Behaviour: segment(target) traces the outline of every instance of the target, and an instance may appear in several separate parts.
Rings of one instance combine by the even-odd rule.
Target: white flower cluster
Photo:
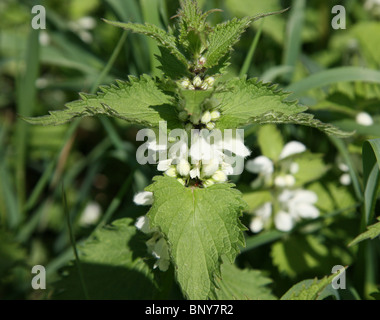
[[[203,80],[202,80],[201,76],[198,75],[194,77],[192,81],[190,79],[186,78],[182,79],[180,83],[181,88],[189,90],[197,90],[195,89],[202,90],[207,90],[213,87],[213,86],[215,82],[215,78],[211,76],[207,77]]]
[[[263,177],[266,184],[273,185],[281,191],[275,200],[278,205],[278,209],[274,213],[272,202],[267,202],[254,211],[254,216],[250,224],[250,230],[255,233],[259,232],[272,222],[272,218],[276,228],[281,231],[290,231],[299,220],[303,218],[313,219],[319,217],[319,211],[314,205],[318,198],[314,192],[298,188],[294,190],[290,189],[297,182],[294,176],[300,168],[296,162],[292,162],[287,167],[287,172],[275,173],[275,167],[272,160],[264,156],[260,156],[247,162],[246,169],[251,172],[261,175]],[[306,147],[302,143],[295,141],[291,141],[285,145],[278,159],[282,160],[296,154],[306,151]]]
[[[215,127],[215,123],[220,117],[220,112],[217,110],[207,110],[201,115],[200,122],[202,124],[209,130],[213,130]],[[189,115],[187,111],[184,110],[179,113],[179,119],[184,122],[188,120],[189,119]],[[199,124],[197,123],[188,123],[188,125],[187,129],[190,130],[193,128],[193,124]],[[190,120],[192,120],[191,118],[190,116]]]
[[[135,226],[141,231],[146,234],[151,234],[152,236],[146,243],[149,253],[153,255],[157,260],[154,265],[154,269],[158,267],[161,271],[167,271],[169,267],[170,261],[168,246],[166,241],[162,234],[158,230],[154,228],[150,228],[149,224],[149,220],[147,216],[141,216],[136,220]],[[145,191],[137,193],[134,197],[134,202],[138,205],[151,205],[153,202],[153,194],[150,192]]]
[[[316,194],[312,191],[300,189],[292,190],[284,189],[277,198],[279,204],[280,210],[277,211],[274,217],[274,224],[277,229],[285,232],[289,231],[294,227],[295,223],[302,219],[316,219],[319,215],[319,210],[314,205],[318,199]],[[261,231],[270,221],[273,211],[271,202],[267,202],[255,211],[255,216],[251,221],[250,226],[250,230],[256,233]]]
[[[187,141],[181,140],[175,143],[175,148],[168,148],[168,158],[164,160],[159,161],[157,169],[164,172],[165,175],[176,178],[182,185],[188,185],[193,182],[204,187],[208,187],[216,183],[222,183],[227,181],[227,176],[233,174],[234,170],[233,166],[238,158],[242,159],[250,155],[250,151],[241,140],[234,138],[229,138],[225,136],[224,139],[214,137],[213,131],[204,130],[198,131],[194,131],[190,148],[188,146]],[[163,151],[164,148],[159,146],[153,142],[151,148],[155,151]]]

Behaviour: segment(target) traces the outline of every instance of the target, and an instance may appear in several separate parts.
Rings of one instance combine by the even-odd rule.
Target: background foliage
[[[144,236],[133,227],[134,219],[146,213],[147,209],[133,204],[133,195],[146,187],[157,173],[153,165],[139,166],[134,158],[138,145],[134,136],[140,127],[129,125],[123,121],[105,118],[87,118],[57,127],[30,126],[16,117],[42,115],[78,98],[77,92],[95,93],[98,84],[109,85],[116,79],[126,80],[129,75],[160,74],[155,56],[159,51],[154,42],[137,34],[131,34],[104,23],[101,19],[152,23],[162,27],[172,23],[171,17],[177,13],[178,0],[113,0],[27,1],[5,0],[0,5],[0,295],[2,299],[87,298],[162,299],[183,297],[173,277],[173,269],[163,273],[156,269],[151,273],[154,259],[145,253]],[[214,298],[264,299],[298,297],[321,298],[328,280],[310,280],[287,292],[296,282],[330,275],[333,265],[347,266],[347,289],[333,292],[336,299],[372,299],[379,288],[379,224],[374,217],[379,216],[377,164],[380,158],[380,89],[379,65],[380,21],[373,10],[366,10],[364,1],[295,0],[279,1],[212,0],[199,2],[205,10],[219,8],[224,11],[209,16],[208,20],[212,25],[229,19],[292,7],[287,13],[266,18],[252,25],[235,48],[226,78],[245,74],[251,78],[278,83],[279,87],[289,91],[319,119],[355,133],[350,139],[338,140],[314,129],[290,125],[277,125],[280,136],[273,130],[260,135],[261,125],[245,126],[246,143],[253,152],[252,157],[277,154],[284,142],[296,140],[306,145],[309,153],[297,159],[302,171],[300,183],[318,194],[318,208],[322,213],[319,219],[299,224],[292,232],[285,233],[272,229],[256,234],[246,231],[246,244],[234,265],[224,263],[222,272],[225,276]],[[253,210],[261,205],[257,199],[266,199],[251,182],[257,177],[248,171],[232,180],[242,192],[249,206],[241,221],[248,226]],[[47,9],[47,30],[31,30],[31,6],[42,3]],[[31,290],[31,267],[36,264],[45,265],[47,272],[47,290]],[[347,12],[346,30],[331,29],[331,3],[344,5]],[[70,233],[74,236],[82,257],[81,268],[75,265]],[[356,119],[359,112],[366,112],[372,116],[373,125],[360,125]],[[347,165],[351,184],[341,185],[341,162]],[[297,292],[302,285],[312,289],[307,296]],[[101,213],[99,219],[88,219],[91,214]],[[102,229],[104,225],[117,220],[112,226]],[[109,278],[99,278],[98,274],[106,274]],[[62,202],[63,188],[67,200]],[[367,232],[356,238],[371,225]]]

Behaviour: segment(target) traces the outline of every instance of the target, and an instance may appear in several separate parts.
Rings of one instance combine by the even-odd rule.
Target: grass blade
[[[69,231],[70,239],[75,259],[76,264],[78,271],[79,276],[84,294],[85,298],[89,301],[89,297],[86,285],[84,279],[81,265],[79,257],[77,250],[74,236],[71,223],[70,215],[68,211],[67,204],[66,196],[65,194],[63,184],[62,186],[62,198],[64,211],[67,219],[67,222]]]
[[[265,20],[262,20],[259,28],[257,31],[244,62],[239,74],[239,77],[242,77],[247,74],[247,73],[252,62],[255,51],[263,29],[263,25]]]

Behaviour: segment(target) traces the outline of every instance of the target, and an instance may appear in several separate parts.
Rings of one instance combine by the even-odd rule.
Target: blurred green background
[[[110,118],[86,118],[63,126],[51,127],[31,126],[17,118],[18,114],[25,116],[45,115],[49,110],[62,109],[65,103],[78,98],[78,92],[96,92],[99,85],[112,83],[116,79],[126,79],[128,75],[140,75],[144,73],[160,76],[154,55],[159,53],[155,43],[139,35],[127,33],[104,23],[101,19],[153,23],[163,28],[176,22],[171,18],[178,10],[178,0],[51,0],[41,1],[1,0],[0,8],[0,299],[37,299],[49,297],[50,290],[33,290],[30,285],[32,266],[37,264],[46,266],[48,285],[58,279],[58,270],[73,258],[62,198],[63,187],[67,198],[67,209],[76,239],[79,244],[95,229],[115,219],[128,216],[134,218],[144,214],[146,210],[133,204],[133,195],[148,185],[156,172],[155,166],[139,166],[135,158],[137,143],[134,136],[139,128]],[[204,9],[221,8],[223,12],[211,15],[208,22],[215,24],[231,18],[278,10],[291,6],[291,11],[258,21],[244,34],[235,49],[227,77],[243,75],[277,83],[282,87],[295,92],[294,98],[311,107],[310,111],[323,121],[334,123],[344,130],[357,130],[354,136],[342,142],[330,139],[315,130],[291,126],[279,126],[284,137],[301,141],[313,152],[324,154],[324,159],[332,169],[325,182],[338,180],[341,173],[337,166],[336,158],[348,160],[353,172],[361,177],[361,145],[367,138],[380,136],[380,79],[377,71],[380,65],[380,4],[370,1],[295,0],[291,1],[211,0],[199,2]],[[271,269],[266,249],[263,245],[253,253],[261,259],[253,259],[247,252],[240,259],[241,264],[271,271],[279,292],[293,283]],[[337,3],[346,8],[346,30],[334,30],[331,26],[332,14],[331,9]],[[46,30],[31,29],[32,7],[41,3],[46,9]],[[260,154],[255,135],[257,127],[246,127],[246,142],[256,156]],[[357,122],[357,114],[365,112],[372,116],[373,124],[364,125]],[[349,236],[356,236],[358,218],[354,216],[347,224],[347,230],[353,229]],[[347,189],[354,199],[360,192],[360,183],[354,181]],[[252,179],[252,174],[245,173],[233,180],[243,185]],[[325,275],[330,272],[328,267],[313,276]]]

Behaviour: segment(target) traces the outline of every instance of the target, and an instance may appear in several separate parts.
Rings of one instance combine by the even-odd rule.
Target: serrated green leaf
[[[226,55],[239,40],[242,33],[248,28],[251,23],[264,17],[272,15],[281,13],[287,10],[287,9],[281,11],[262,14],[257,15],[253,17],[247,17],[240,19],[234,18],[231,20],[224,23],[218,24],[214,29],[208,36],[208,45],[206,53],[204,55],[206,59],[205,67],[208,68],[215,66],[219,61],[222,58]]]
[[[242,201],[240,192],[230,184],[219,184],[206,188],[186,188],[174,178],[159,176],[154,178],[155,182],[145,190],[153,192],[154,202],[148,214],[152,227],[158,227],[167,239],[172,260],[175,266],[177,279],[185,295],[191,299],[206,299],[211,296],[214,285],[214,277],[220,273],[221,256],[225,256],[232,263],[239,251],[239,246],[244,246],[244,236],[242,231],[246,230],[238,218],[246,204]]]
[[[206,44],[206,40],[205,38],[208,27],[206,23],[206,19],[209,14],[216,11],[220,11],[218,9],[207,11],[209,12],[202,13],[196,1],[181,1],[181,8],[177,15],[180,18],[179,23],[179,43],[184,47],[187,52],[187,58],[192,59],[200,54],[205,48]]]
[[[328,124],[324,123],[317,119],[314,119],[314,115],[305,113],[291,114],[286,114],[279,112],[271,112],[266,113],[259,116],[256,116],[250,119],[250,122],[260,124],[294,124],[307,126],[315,128],[327,134],[342,138],[346,138],[352,136],[354,132],[346,132],[341,130],[332,124]]]
[[[321,280],[316,279],[312,279],[304,280],[298,283],[288,290],[281,298],[281,300],[319,300],[320,296],[325,289],[332,281],[337,274],[330,275],[332,276],[322,278]]]
[[[102,92],[100,92],[96,95],[80,94],[81,100],[71,102],[65,105],[66,109],[57,111],[50,112],[50,115],[32,118],[22,118],[31,124],[46,125],[59,125],[70,121],[77,117],[92,116],[100,114],[104,114],[125,120],[131,123],[138,123],[154,127],[158,127],[160,121],[168,121],[168,128],[176,128],[180,126],[174,107],[170,105],[172,99],[159,90],[154,80],[147,76],[144,76],[139,79],[131,76],[128,82],[122,81],[117,82],[118,86],[113,85],[101,87]]]
[[[239,19],[235,18],[222,24],[218,24],[215,28],[210,34],[208,38],[208,44],[207,51],[204,55],[206,59],[205,67],[208,68],[215,66],[219,61],[222,58],[231,50],[233,45],[238,42],[242,33],[247,29],[251,22],[251,18],[247,18]]]
[[[124,218],[113,222],[111,226],[99,230],[79,248],[84,281],[90,299],[152,299],[157,292],[156,286],[153,275],[152,266],[148,264],[147,258],[147,250],[144,237],[132,224],[132,219],[128,218]],[[83,291],[79,280],[78,271],[75,266],[72,265],[65,268],[63,276],[54,286],[56,299],[84,299]]]
[[[185,65],[187,65],[187,61],[185,57],[178,49],[176,45],[176,39],[173,35],[169,34],[164,30],[152,24],[147,23],[143,24],[133,23],[125,23],[114,21],[110,21],[103,19],[105,22],[114,26],[122,28],[126,30],[130,30],[136,33],[144,34],[151,38],[155,40],[159,46],[165,47],[167,49],[180,61]]]
[[[272,160],[277,161],[279,157],[284,146],[284,142],[282,136],[280,132],[275,125],[265,125],[261,126],[258,132],[258,143],[260,147],[262,154]]]
[[[166,48],[161,46],[159,46],[159,48],[161,55],[156,57],[160,63],[162,65],[158,67],[158,68],[163,71],[166,76],[173,80],[180,79],[186,77],[190,77],[191,75],[189,71],[188,70],[188,66],[183,64],[183,62],[181,61]]]
[[[245,79],[233,79],[225,84],[224,88],[214,93],[213,97],[219,101],[219,106],[222,116],[217,123],[218,129],[236,128],[248,124],[257,117],[259,120],[261,116],[265,119],[271,117],[263,117],[270,111],[280,113],[286,115],[290,115],[297,114],[306,110],[306,107],[299,106],[294,102],[288,102],[284,100],[288,97],[288,93],[278,90],[273,85],[261,83],[256,79],[250,79],[246,81]]]
[[[374,224],[367,227],[367,231],[363,233],[358,236],[351,242],[350,242],[348,246],[352,246],[355,245],[360,242],[367,239],[373,239],[380,236],[380,217],[378,217],[379,222]]]
[[[225,260],[221,266],[221,277],[216,279],[217,288],[215,288],[215,293],[213,298],[219,300],[272,300],[277,298],[271,293],[271,290],[267,287],[272,281],[272,280],[264,276],[262,272],[258,270],[246,269],[240,269],[236,266],[226,261]]]

